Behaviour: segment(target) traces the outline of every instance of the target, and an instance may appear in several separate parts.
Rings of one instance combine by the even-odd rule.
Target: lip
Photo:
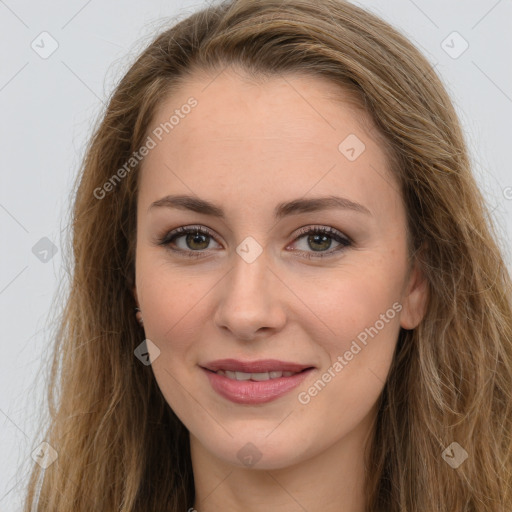
[[[297,387],[314,371],[314,367],[292,363],[285,363],[274,360],[257,361],[240,365],[240,361],[230,360],[222,360],[222,365],[215,370],[243,371],[249,373],[257,373],[271,371],[290,371],[299,372],[292,376],[276,378],[263,381],[238,381],[216,373],[212,368],[200,367],[206,375],[214,391],[224,398],[238,404],[254,405],[267,403],[277,399]],[[214,363],[221,364],[220,360]],[[208,365],[214,367],[213,363]]]
[[[269,359],[252,361],[242,361],[234,359],[219,359],[200,366],[206,369],[214,372],[220,370],[237,371],[249,373],[260,373],[274,371],[285,371],[300,372],[305,369],[314,367],[313,365],[288,362],[273,359]]]

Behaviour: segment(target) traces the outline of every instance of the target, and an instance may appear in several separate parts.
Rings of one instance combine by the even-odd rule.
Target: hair
[[[390,373],[379,398],[375,428],[366,455],[366,493],[369,512],[442,511],[511,512],[512,502],[512,285],[493,222],[475,179],[460,123],[445,87],[427,60],[401,33],[376,16],[343,0],[232,0],[206,6],[158,34],[134,62],[112,94],[90,141],[75,183],[72,225],[72,277],[55,338],[47,396],[50,419],[44,439],[58,452],[58,459],[45,470],[34,463],[24,504],[26,510],[59,512],[101,510],[182,512],[193,506],[195,494],[188,431],[166,402],[149,366],[142,365],[133,352],[144,338],[144,329],[135,321],[134,300],[137,193],[140,163],[101,200],[95,192],[142,146],[159,104],[197,71],[214,75],[234,65],[259,79],[295,73],[326,79],[351,95],[369,115],[390,157],[390,170],[396,178],[406,211],[409,261],[419,266],[427,282],[428,298],[424,317],[415,329],[400,329]],[[443,460],[442,452],[456,441],[469,456],[456,470]]]

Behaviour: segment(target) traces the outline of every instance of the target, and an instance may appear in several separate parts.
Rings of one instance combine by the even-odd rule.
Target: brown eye
[[[177,253],[181,253],[186,256],[195,257],[200,257],[207,250],[210,243],[214,238],[210,231],[200,226],[192,227],[181,227],[174,230],[164,236],[163,238],[159,239],[158,244],[164,246]],[[181,246],[176,242],[181,239],[185,239]]]
[[[333,240],[329,236],[317,234],[313,234],[307,236],[307,241],[309,245],[312,249],[317,250],[329,249]]]
[[[207,248],[209,244],[209,235],[205,235],[197,231],[196,233],[184,235],[180,235],[185,237],[185,242],[188,248],[198,250],[203,250]],[[174,238],[180,238],[179,236]]]
[[[296,240],[304,239],[305,243],[303,248],[295,249],[303,254],[304,257],[311,259],[331,256],[341,252],[346,248],[352,245],[352,241],[333,228],[317,226],[313,227],[303,228],[300,232]],[[332,244],[333,240],[339,244],[335,249],[329,250]]]

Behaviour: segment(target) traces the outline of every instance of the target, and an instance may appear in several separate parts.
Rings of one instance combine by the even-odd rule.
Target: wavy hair
[[[257,79],[295,72],[327,79],[352,96],[371,117],[390,159],[406,209],[410,261],[418,264],[427,281],[429,298],[424,318],[414,330],[401,329],[388,379],[381,394],[375,431],[366,455],[368,512],[511,512],[512,503],[512,285],[491,217],[472,172],[472,165],[458,117],[443,84],[425,57],[400,33],[380,18],[343,0],[229,0],[207,6],[159,33],[137,58],[115,88],[90,139],[73,191],[71,280],[52,345],[51,373],[47,393],[49,416],[44,439],[58,452],[58,459],[44,471],[34,463],[25,500],[25,512],[88,512],[92,510],[135,512],[184,512],[194,504],[194,484],[187,430],[167,404],[149,367],[133,356],[145,333],[134,317],[136,218],[139,163],[101,200],[97,192],[143,143],[158,105],[198,70],[216,75],[228,66],[238,66]],[[444,461],[442,453],[456,441],[469,456],[456,470]]]

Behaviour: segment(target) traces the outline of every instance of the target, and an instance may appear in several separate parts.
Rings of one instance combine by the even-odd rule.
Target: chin
[[[222,441],[209,440],[205,445],[213,456],[229,464],[240,468],[260,470],[275,470],[290,467],[306,458],[305,447],[299,439],[294,439],[293,434],[284,432],[270,440],[267,429],[260,436],[248,434],[229,440],[222,450],[218,450]],[[301,445],[301,451],[296,450]]]

